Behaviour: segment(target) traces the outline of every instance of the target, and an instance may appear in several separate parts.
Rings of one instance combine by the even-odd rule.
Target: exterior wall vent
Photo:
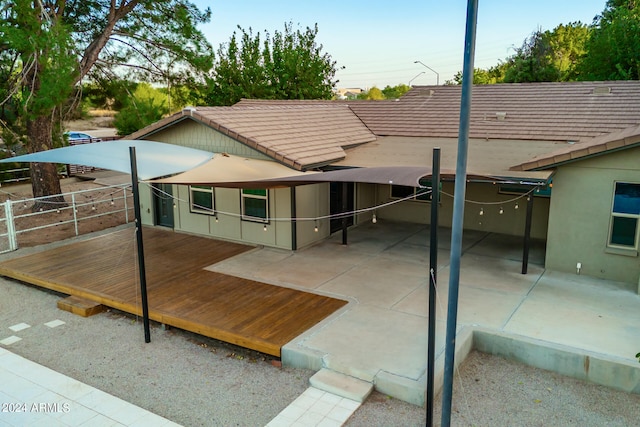
[[[496,119],[499,121],[504,121],[506,119],[507,113],[505,112],[496,112]]]
[[[595,87],[593,90],[593,94],[596,95],[607,95],[611,93],[611,87],[606,86],[602,86],[600,87]]]

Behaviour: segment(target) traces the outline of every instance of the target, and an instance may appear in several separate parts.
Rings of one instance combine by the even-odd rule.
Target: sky
[[[283,31],[285,22],[293,22],[294,29],[318,26],[317,43],[323,46],[322,52],[328,53],[341,69],[336,74],[338,88],[381,88],[401,84],[424,85],[443,84],[462,69],[467,5],[467,0],[397,0],[393,1],[373,0],[193,0],[200,8],[211,7],[212,20],[201,28],[216,51],[222,43],[227,43],[238,26],[258,32]],[[588,24],[604,9],[606,0],[479,0],[475,56],[475,68],[489,68],[514,53],[513,47],[520,47],[526,38],[537,29],[550,30],[559,25],[579,21]]]

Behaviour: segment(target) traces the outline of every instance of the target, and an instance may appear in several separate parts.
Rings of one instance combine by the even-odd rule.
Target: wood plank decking
[[[279,357],[282,346],[344,305],[346,301],[203,270],[208,266],[252,248],[248,246],[147,227],[143,232],[150,318],[155,321]],[[67,294],[79,296],[125,312],[142,315],[140,299],[134,227],[113,233],[0,263],[0,275],[12,278]]]

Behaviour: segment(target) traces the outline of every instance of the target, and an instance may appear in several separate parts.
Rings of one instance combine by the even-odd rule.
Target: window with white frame
[[[264,189],[241,189],[242,220],[261,222],[268,222],[269,203],[268,196],[268,190]]]
[[[207,186],[191,185],[193,186],[189,186],[190,196],[190,211],[194,213],[206,214],[211,215],[215,215],[215,200],[213,187]]]
[[[640,184],[635,183],[615,182],[611,221],[609,235],[609,246],[619,247],[627,249],[638,249],[638,244],[640,232]]]
[[[391,185],[391,197],[401,199],[409,198],[415,200],[422,201],[426,201],[430,202],[432,199],[432,184],[430,180],[420,179],[419,181],[419,185],[426,188],[413,187],[396,185]],[[440,182],[440,189],[442,188],[442,184]]]

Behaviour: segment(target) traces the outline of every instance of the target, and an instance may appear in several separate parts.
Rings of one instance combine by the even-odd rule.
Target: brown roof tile
[[[640,125],[636,125],[631,127],[598,137],[582,143],[577,143],[552,152],[548,154],[540,155],[530,160],[511,167],[511,170],[523,171],[532,170],[540,170],[552,168],[560,164],[585,158],[604,153],[604,152],[636,146],[640,146]]]
[[[186,109],[128,136],[133,139],[146,137],[166,126],[186,118],[193,118],[287,165],[300,170],[322,166],[344,158],[345,154],[343,149],[375,140],[374,136],[345,104],[316,104],[258,105],[223,107],[198,107],[194,109]]]
[[[470,138],[512,139],[566,141],[580,141],[635,125],[640,124],[640,81],[611,81],[605,82],[541,83],[484,85],[473,86],[470,129]],[[349,103],[350,107],[377,136],[457,137],[458,133],[461,90],[461,86],[419,86],[414,88],[397,101]]]

